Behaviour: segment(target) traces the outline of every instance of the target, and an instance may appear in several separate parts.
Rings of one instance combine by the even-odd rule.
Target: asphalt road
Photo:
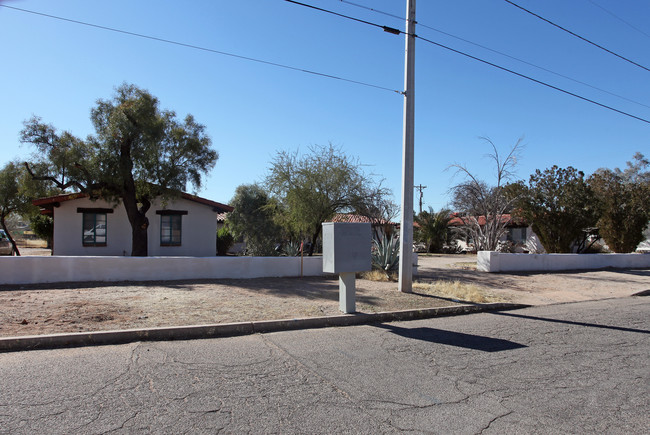
[[[571,433],[641,434],[650,432],[650,297],[629,298],[539,307],[520,310],[370,326],[295,331],[222,339],[173,342],[137,343],[128,345],[0,354],[0,434],[201,433],[438,433],[442,434]]]

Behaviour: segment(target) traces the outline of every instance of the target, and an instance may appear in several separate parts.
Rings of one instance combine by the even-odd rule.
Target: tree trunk
[[[140,199],[141,207],[138,207],[138,199],[136,193],[136,188],[133,176],[133,164],[131,156],[131,138],[124,140],[120,147],[120,170],[123,181],[121,197],[132,229],[132,247],[131,256],[148,256],[148,231],[149,222],[146,213],[150,207],[150,203],[147,198]]]
[[[150,206],[149,200],[142,200],[142,205],[139,209],[134,190],[133,192],[125,192],[122,198],[132,230],[132,247],[131,256],[148,256],[148,230],[149,222],[146,213]]]
[[[19,250],[15,242],[15,241],[8,230],[6,225],[4,216],[0,216],[0,223],[7,236],[9,240],[12,245],[13,250],[16,256],[20,256],[21,255]]]
[[[319,227],[312,237],[312,240],[308,255],[311,256],[313,255],[316,245],[318,237],[321,229],[319,225]]]
[[[148,233],[147,229],[149,224],[147,216],[139,216],[136,220],[135,225],[132,221],[132,247],[131,256],[148,256]]]

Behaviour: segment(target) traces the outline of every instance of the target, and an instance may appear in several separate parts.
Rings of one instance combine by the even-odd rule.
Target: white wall
[[[82,236],[83,218],[83,213],[78,213],[76,208],[112,208],[112,204],[102,201],[92,201],[86,197],[62,202],[59,207],[54,207],[54,235],[53,255],[67,255],[112,256],[131,255],[131,240],[130,227],[124,207],[120,205],[114,208],[113,213],[107,213],[107,247],[83,246]]]
[[[134,257],[52,256],[48,257],[32,256],[0,258],[0,284],[23,284],[94,281],[141,281],[203,279],[221,279],[230,278],[235,279],[269,277],[295,277],[301,274],[301,257]],[[303,276],[322,276],[322,257],[304,257]]]
[[[646,254],[513,254],[490,251],[479,251],[477,257],[477,270],[487,272],[511,272],[534,271],[580,270],[589,269],[600,269],[608,267],[621,268],[650,268],[650,255]]]
[[[164,208],[174,210],[187,210],[188,214],[182,216],[182,225],[181,246],[160,246],[160,229],[161,217],[154,212],[163,209],[159,202],[153,203],[147,214],[149,221],[148,250],[149,256],[186,256],[207,257],[216,255],[216,229],[217,225],[216,214],[210,207],[191,201],[180,199],[175,202],[171,202]]]
[[[130,256],[132,244],[131,228],[125,209],[121,203],[114,208],[112,204],[102,200],[92,201],[86,198],[63,201],[60,206],[54,208],[54,238],[53,255],[92,256]],[[147,214],[150,225],[148,231],[148,251],[150,256],[190,256],[203,257],[216,255],[216,213],[208,206],[180,198],[168,203],[165,208],[175,210],[187,210],[188,214],[182,216],[182,239],[181,246],[160,246],[160,225],[161,217],[155,211],[164,209],[161,204],[155,200]],[[113,208],[113,213],[107,213],[107,246],[82,246],[82,227],[83,213],[76,212],[78,207],[85,208]]]

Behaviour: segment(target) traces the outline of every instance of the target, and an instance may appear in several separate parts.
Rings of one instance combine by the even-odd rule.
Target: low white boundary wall
[[[585,269],[600,269],[608,267],[619,268],[650,268],[650,254],[644,254],[526,254],[515,254],[490,251],[479,251],[477,257],[477,270],[487,272],[507,272],[540,271],[576,270]]]
[[[0,284],[28,284],[62,282],[99,281],[141,281],[230,278],[234,279],[268,277],[293,277],[300,276],[300,257],[129,257],[49,256],[2,257],[0,260]],[[304,257],[303,276],[316,276],[323,275],[322,266],[322,257]]]

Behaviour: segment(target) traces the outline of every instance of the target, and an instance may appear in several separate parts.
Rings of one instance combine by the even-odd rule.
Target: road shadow
[[[649,330],[631,328],[608,325],[580,322],[558,319],[541,317],[519,314],[495,311],[491,312],[489,313],[491,314],[531,320],[533,320],[571,325],[605,329],[646,334],[650,334]]]
[[[425,327],[415,328],[404,328],[389,324],[374,325],[378,328],[384,329],[402,337],[434,343],[441,344],[486,352],[498,352],[528,347],[525,345],[507,340],[489,337]]]

